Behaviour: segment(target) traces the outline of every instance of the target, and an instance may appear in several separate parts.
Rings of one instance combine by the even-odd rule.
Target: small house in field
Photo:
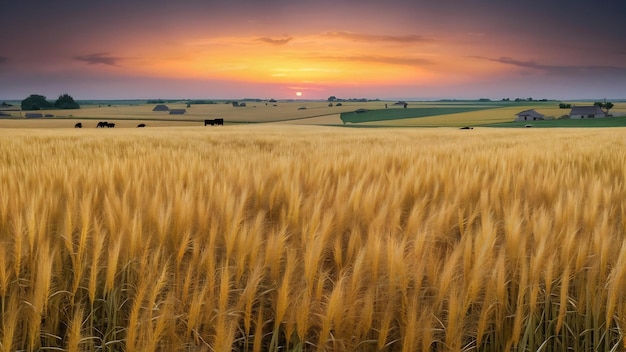
[[[182,115],[186,113],[186,109],[170,109],[169,112],[170,115]]]
[[[168,106],[163,104],[159,104],[154,107],[152,111],[157,112],[169,111],[170,110]]]
[[[574,106],[571,110],[569,115],[571,120],[572,119],[595,118],[602,118],[607,117],[605,112],[598,106]]]
[[[522,111],[516,114],[517,118],[516,117],[515,121],[529,121],[540,120],[544,120],[545,115],[539,113],[533,109],[528,110]]]

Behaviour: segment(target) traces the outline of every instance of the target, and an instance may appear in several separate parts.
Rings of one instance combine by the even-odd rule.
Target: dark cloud
[[[432,64],[432,62],[428,60],[419,58],[395,57],[387,56],[378,56],[359,55],[355,56],[320,56],[315,58],[318,59],[332,61],[362,62],[374,63],[378,63],[392,65],[417,66],[423,66]]]
[[[268,37],[260,37],[262,38],[258,38],[257,41],[262,42],[273,45],[284,45],[291,41],[294,38],[290,37],[280,39],[276,39]]]
[[[473,56],[475,58],[528,69],[543,71],[550,74],[561,75],[575,75],[586,74],[609,75],[626,76],[626,67],[589,65],[583,66],[553,65],[542,64],[532,61],[523,61],[508,57],[492,58]]]
[[[418,43],[425,42],[429,40],[427,37],[419,35],[386,35],[370,34],[347,32],[330,32],[323,35],[330,37],[362,42],[387,42],[407,44],[414,43]]]
[[[95,53],[91,54],[73,57],[78,61],[84,62],[90,65],[97,65],[120,66],[119,63],[122,59],[118,57],[111,56],[107,53]]]

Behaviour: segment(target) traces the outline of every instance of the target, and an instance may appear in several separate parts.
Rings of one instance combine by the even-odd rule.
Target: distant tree
[[[330,96],[327,100],[330,102],[335,102],[337,100],[336,96]]]
[[[332,102],[328,104],[329,107],[333,107],[333,103]]]
[[[567,109],[571,108],[571,104],[564,103],[560,103],[559,106],[559,108],[563,109]]]
[[[74,101],[74,100],[68,93],[62,95],[55,101],[54,106],[55,108],[62,109],[79,109],[80,105]]]
[[[606,109],[606,113],[608,116],[610,109],[612,109],[614,106],[615,105],[611,102],[595,102],[594,105],[595,106]]]
[[[480,97],[479,102],[489,102],[492,100],[488,98],[481,98]]]
[[[21,102],[21,110],[38,110],[51,108],[53,104],[46,100],[45,96],[33,94]]]
[[[270,99],[269,102],[271,103],[275,103],[278,102],[274,99]]]

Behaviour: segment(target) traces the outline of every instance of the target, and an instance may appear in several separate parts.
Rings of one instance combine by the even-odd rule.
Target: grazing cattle
[[[462,130],[469,130],[474,128],[469,126],[465,126],[460,128]]]
[[[80,123],[76,123],[74,127],[77,128],[82,128],[82,123],[78,122]]]
[[[105,127],[109,128],[113,128],[115,127],[115,123],[107,123],[107,126]]]
[[[96,127],[99,128],[103,128],[108,127],[108,122],[104,121],[100,121],[100,123],[99,121]]]
[[[220,125],[224,126],[224,119],[222,118],[218,118],[220,119],[212,119],[204,120],[204,126],[211,125],[211,126]]]
[[[146,125],[142,123],[143,124],[139,124],[138,123],[137,128],[141,128],[146,127]]]

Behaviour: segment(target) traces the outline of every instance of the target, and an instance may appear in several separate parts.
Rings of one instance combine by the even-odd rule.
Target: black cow
[[[143,124],[139,124],[138,123],[137,128],[141,128],[146,127],[146,125],[142,123]]]
[[[76,123],[74,127],[77,128],[82,128],[82,123],[78,122],[80,123]]]
[[[462,130],[469,130],[474,128],[469,126],[465,126],[460,128]]]
[[[100,123],[99,121],[96,127],[99,128],[113,128],[115,127],[115,123],[109,123],[106,121],[101,121]]]
[[[211,126],[220,125],[224,126],[224,119],[222,118],[220,118],[218,119],[204,120],[204,126],[211,125]]]

